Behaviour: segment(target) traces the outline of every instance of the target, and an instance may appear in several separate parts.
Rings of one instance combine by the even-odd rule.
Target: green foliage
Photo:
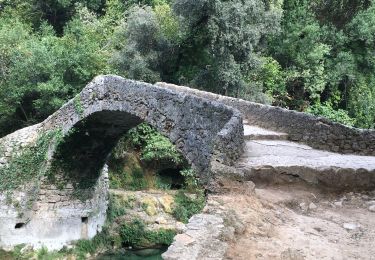
[[[166,229],[159,229],[159,230],[148,232],[147,232],[146,236],[147,240],[153,244],[157,245],[161,245],[168,246],[172,244],[173,240],[176,235],[176,233],[174,230]]]
[[[143,123],[129,131],[126,137],[129,141],[131,146],[141,149],[141,159],[146,162],[153,162],[157,164],[171,164],[178,165],[183,163],[183,159],[182,155],[178,152],[173,144],[165,137],[159,133],[158,133],[156,129],[147,124]]]
[[[356,126],[363,128],[375,128],[375,78],[372,78],[368,84],[365,80],[361,80],[355,84],[350,92],[349,101],[348,107],[351,114],[355,119],[356,123]]]
[[[332,107],[329,103],[321,104],[320,105],[319,103],[309,107],[306,111],[307,112],[317,116],[322,116],[327,118],[335,122],[336,122],[347,125],[348,126],[354,126],[356,120],[352,118],[349,116],[347,111],[341,109],[335,110]]]
[[[354,122],[357,127],[370,128],[374,126],[375,116],[374,118],[372,101],[363,97],[372,97],[375,65],[373,56],[374,46],[374,39],[373,35],[374,25],[375,6],[373,1],[352,1],[340,0],[328,2],[324,1],[284,0],[283,5],[284,15],[282,21],[281,33],[269,41],[268,55],[273,57],[281,66],[283,74],[285,75],[287,95],[275,98],[279,99],[276,104],[303,111],[311,104],[314,105],[310,110],[317,114],[321,114],[327,117],[350,125]],[[350,115],[354,120],[349,119],[345,114]],[[362,97],[360,93],[366,93]]]
[[[133,7],[130,11],[122,30],[127,44],[123,46],[115,54],[112,59],[113,65],[127,77],[153,82],[160,80],[186,84],[225,94],[238,95],[243,88],[247,85],[245,79],[248,73],[259,66],[258,56],[256,52],[262,37],[275,33],[278,29],[281,12],[277,5],[266,5],[261,1],[249,0],[245,1],[197,0],[178,0],[173,3],[172,10],[167,3],[143,7]]]
[[[30,23],[35,28],[39,28],[43,23],[48,22],[58,33],[62,33],[63,29],[67,22],[73,18],[76,13],[76,6],[88,8],[91,11],[101,13],[103,7],[106,1],[104,0],[2,0],[0,3],[0,14],[5,15],[21,17],[26,23]]]
[[[110,180],[110,187],[116,189],[121,188],[131,190],[142,190],[151,188],[170,189],[172,185],[172,179],[182,182],[182,177],[178,173],[179,169],[187,166],[187,162],[170,141],[159,133],[154,128],[147,124],[143,123],[132,129],[120,140],[114,149],[109,162]],[[160,175],[163,170],[170,171],[170,176]],[[193,186],[193,179],[191,183]]]
[[[48,150],[54,139],[58,131],[51,131],[41,135],[36,142],[35,145],[29,145],[28,147],[24,147],[19,154],[14,154],[10,160],[7,166],[0,168],[0,191],[12,190],[17,188],[21,185],[31,181],[36,178],[41,176],[47,170],[45,165]]]
[[[30,25],[23,23],[17,18],[0,17],[0,58],[1,62],[0,69],[0,135],[4,135],[18,128],[33,124],[44,119],[68,100],[77,94],[94,76],[107,71],[107,52],[103,47],[106,43],[103,29],[96,17],[83,7],[66,26],[64,36],[60,37],[56,36],[53,29],[45,23],[42,24],[38,33],[33,33]]]
[[[110,163],[110,188],[115,189],[138,190],[142,190],[150,188],[145,178],[143,170],[138,165],[133,168],[128,167],[125,169],[123,168],[127,160],[117,160]]]
[[[112,59],[112,64],[120,73],[129,78],[138,80],[142,80],[153,83],[160,80],[163,75],[169,75],[175,66],[175,53],[174,49],[176,48],[174,40],[178,38],[177,31],[178,26],[175,17],[173,16],[169,7],[165,5],[155,6],[155,11],[149,6],[141,7],[135,6],[130,9],[127,19],[119,28],[119,34],[124,36],[119,39],[127,43],[120,47],[118,51],[114,52]]]
[[[48,249],[44,247],[43,247],[37,251],[37,256],[36,254],[37,260],[49,260],[64,259],[65,257],[64,253],[60,252],[52,251],[53,252],[48,251]]]
[[[109,222],[111,222],[118,217],[121,216],[125,215],[126,211],[126,207],[127,209],[129,206],[129,202],[127,201],[125,201],[118,197],[112,194],[110,194],[109,205],[108,204],[107,214],[107,218]]]
[[[284,3],[284,15],[282,21],[282,31],[280,35],[275,36],[271,43],[271,48],[272,54],[285,70],[286,74],[288,91],[295,98],[289,104],[292,108],[303,109],[305,96],[314,101],[318,101],[321,94],[329,80],[325,71],[326,56],[331,50],[330,46],[323,41],[326,28],[321,27],[309,5],[310,1],[304,0],[286,0]]]
[[[261,39],[278,31],[281,12],[275,8],[267,8],[263,1],[248,0],[244,1],[237,0],[229,1],[213,0],[209,1],[203,0],[176,0],[173,6],[175,13],[181,17],[181,22],[184,26],[186,46],[183,46],[181,51],[183,55],[191,58],[186,58],[181,67],[190,67],[189,71],[194,68],[195,72],[192,79],[186,78],[191,85],[219,93],[238,96],[241,90],[247,85],[243,78],[250,72],[259,66],[259,57],[256,52],[261,48],[260,44]],[[185,78],[187,75],[180,75]]]
[[[140,247],[151,244],[158,245],[170,245],[173,241],[174,236],[176,235],[176,231],[165,229],[160,229],[156,231],[150,231],[146,229],[144,222],[138,219],[134,219],[132,222],[121,225],[120,229],[120,233],[122,240],[126,245],[136,247]]]
[[[122,225],[120,229],[120,232],[123,242],[131,246],[136,246],[141,244],[145,238],[144,239],[145,233],[145,225],[140,219],[136,219],[131,222],[131,223],[127,224],[127,223]]]
[[[74,251],[70,252],[77,256],[77,259],[81,260],[87,259],[86,254],[87,256],[87,253],[94,255],[96,253],[101,250],[106,250],[110,249],[113,242],[115,241],[116,237],[112,236],[109,232],[108,228],[104,227],[102,231],[96,235],[93,239],[89,240],[85,240],[83,239],[77,241],[73,250]]]
[[[183,191],[180,191],[176,194],[175,199],[175,206],[173,210],[173,216],[178,220],[182,222],[187,223],[190,218],[191,217],[195,214],[197,214],[203,210],[205,203],[205,199],[204,195],[202,191],[197,193],[195,198],[190,197],[190,195],[186,195]]]
[[[188,169],[181,170],[180,173],[184,178],[185,185],[185,189],[189,191],[194,191],[198,190],[199,186],[199,183],[197,175],[195,171],[191,168],[186,168]]]
[[[73,101],[74,107],[77,113],[81,116],[82,116],[84,110],[83,109],[81,102],[80,96],[78,95],[75,97],[74,97]]]

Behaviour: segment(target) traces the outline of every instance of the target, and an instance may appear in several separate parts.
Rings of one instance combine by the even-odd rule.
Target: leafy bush
[[[187,223],[191,216],[200,212],[201,212],[204,207],[205,203],[205,199],[204,195],[202,191],[197,193],[197,197],[196,198],[192,198],[186,195],[183,191],[180,191],[176,194],[175,199],[175,206],[173,210],[173,216],[178,220],[182,222]]]
[[[174,230],[166,229],[160,229],[156,231],[147,232],[146,236],[147,240],[156,245],[161,245],[168,246],[172,244],[173,240],[176,235],[176,233]]]
[[[138,165],[133,165],[125,166],[128,160],[117,160],[109,162],[109,170],[110,188],[115,189],[139,190],[143,190],[149,188],[150,188],[146,178],[145,179],[145,174],[142,168]]]
[[[86,255],[87,253],[94,254],[100,249],[106,249],[110,248],[112,244],[115,239],[109,232],[107,227],[104,227],[102,231],[93,238],[94,239],[88,240],[82,239],[77,241],[74,248],[72,253],[73,253],[78,256],[78,259],[86,259]]]
[[[349,126],[354,126],[355,122],[356,122],[355,119],[354,119],[349,116],[347,111],[341,109],[335,110],[332,107],[329,103],[321,104],[319,103],[309,107],[306,111],[307,112],[317,116],[322,116],[327,118],[335,122],[341,123],[346,125]]]
[[[115,195],[111,194],[110,195],[109,203],[107,211],[107,217],[108,221],[112,221],[117,217],[125,215],[127,206],[128,206],[127,201],[122,200]]]
[[[185,185],[185,189],[189,191],[193,191],[197,190],[199,186],[199,182],[195,171],[191,168],[186,168],[188,169],[181,170],[180,173],[184,178]]]
[[[120,226],[120,233],[122,240],[126,245],[133,246],[140,246],[145,238],[145,225],[142,221],[138,219],[134,219],[131,223],[126,223]]]
[[[130,246],[136,247],[140,247],[151,244],[156,245],[170,245],[173,241],[173,239],[176,234],[176,232],[172,230],[161,229],[156,231],[149,231],[144,228],[146,228],[144,222],[138,219],[134,219],[132,222],[123,224],[120,228],[120,233],[123,243]]]
[[[139,148],[141,152],[141,159],[146,162],[153,162],[154,166],[157,166],[161,164],[172,164],[177,165],[183,163],[183,159],[182,155],[178,152],[174,145],[169,141],[169,139],[160,134],[156,129],[149,125],[145,123],[143,123],[132,129],[128,133],[125,138],[127,138],[131,146]]]
[[[349,102],[348,106],[350,115],[355,118],[356,122],[355,126],[362,128],[375,128],[375,77],[372,81],[368,82],[362,79],[353,88],[350,93]]]

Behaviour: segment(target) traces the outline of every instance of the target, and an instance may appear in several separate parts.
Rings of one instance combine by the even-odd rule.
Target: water
[[[161,254],[165,252],[168,248],[161,248],[159,249],[145,249],[139,250],[123,251],[111,252],[100,255],[95,259],[97,260],[163,260],[161,256]]]

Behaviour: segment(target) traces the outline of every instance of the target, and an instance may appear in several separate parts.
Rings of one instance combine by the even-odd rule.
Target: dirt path
[[[245,260],[258,259],[289,259],[293,260],[306,259],[332,259],[336,260],[343,259],[375,259],[375,212],[370,211],[371,205],[375,205],[375,192],[363,193],[329,194],[312,188],[294,185],[292,186],[270,186],[258,187],[253,194],[232,193],[221,195],[213,195],[209,197],[209,203],[219,203],[222,210],[233,211],[245,225],[245,230],[242,234],[238,234],[227,252],[227,259]]]

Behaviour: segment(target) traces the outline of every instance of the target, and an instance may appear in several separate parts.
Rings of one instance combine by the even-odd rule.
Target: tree
[[[65,28],[65,34],[62,38],[56,36],[52,27],[46,24],[42,25],[38,34],[33,34],[31,26],[14,19],[3,18],[0,22],[0,41],[4,41],[0,46],[1,70],[2,74],[0,80],[0,136],[19,128],[39,122],[44,119],[81,90],[94,76],[107,72],[107,53],[102,47],[105,42],[102,38],[103,34],[98,33],[101,29],[99,22],[88,10],[83,8]]]
[[[264,38],[278,31],[281,12],[274,6],[261,1],[249,0],[242,1],[238,0],[227,1],[217,0],[175,0],[173,7],[175,12],[180,18],[180,24],[184,26],[184,34],[183,45],[179,55],[180,78],[191,85],[208,90],[227,95],[239,96],[250,85],[244,80],[248,73],[260,66],[259,53]]]
[[[153,83],[162,79],[165,80],[174,72],[176,52],[177,47],[179,26],[168,5],[158,5],[153,10],[150,6],[142,7],[136,6],[130,9],[129,16],[120,29],[120,34],[123,36],[118,40],[127,42],[115,53],[112,58],[112,63],[119,72],[129,78]]]
[[[331,50],[331,46],[325,43],[324,39],[327,28],[319,24],[310,6],[310,1],[304,0],[285,0],[283,6],[284,14],[282,20],[282,32],[271,40],[270,54],[277,60],[286,72],[287,78],[287,89],[292,98],[288,105],[290,108],[303,110],[309,104],[304,101],[316,102],[320,100],[320,95],[323,91],[328,81],[326,70],[327,56]]]

